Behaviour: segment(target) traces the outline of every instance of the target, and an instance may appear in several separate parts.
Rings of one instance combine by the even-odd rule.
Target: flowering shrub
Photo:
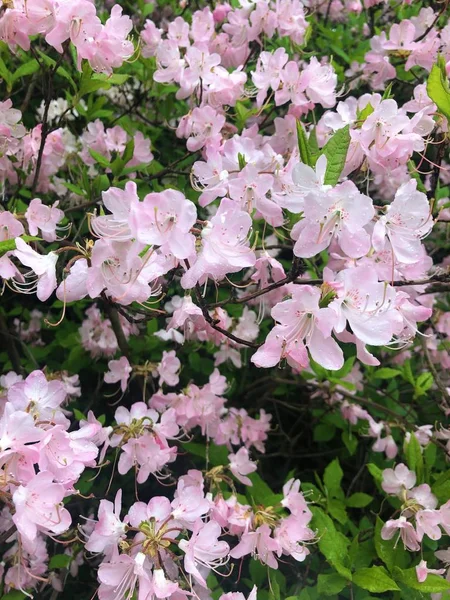
[[[449,0],[433,3],[393,0],[236,0],[225,2],[142,0],[120,4],[67,0],[7,0],[0,11],[0,275],[2,294],[0,313],[0,495],[1,599],[43,598],[119,600],[317,600],[326,597],[352,600],[450,598],[450,322],[449,195],[450,49]]]

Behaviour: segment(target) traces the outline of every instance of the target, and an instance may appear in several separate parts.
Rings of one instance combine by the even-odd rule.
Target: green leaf
[[[432,386],[434,382],[433,375],[429,372],[425,372],[420,374],[416,381],[415,386],[415,390],[414,397],[417,398],[426,394],[426,393]]]
[[[405,453],[406,457],[406,461],[409,468],[416,473],[417,477],[419,483],[421,483],[423,478],[423,471],[424,467],[422,451],[421,447],[415,435],[411,433],[409,442],[407,443]]]
[[[29,61],[21,65],[12,75],[12,81],[14,82],[22,77],[30,75],[34,73],[39,70],[39,63],[34,58]]]
[[[363,508],[369,505],[373,501],[373,497],[367,494],[358,492],[353,494],[348,498],[347,497],[346,503],[348,507],[357,508]]]
[[[96,151],[92,149],[88,149],[90,154],[101,166],[105,168],[109,168],[110,166],[110,161],[105,157]]]
[[[334,436],[336,432],[336,426],[323,423],[324,424],[319,424],[314,428],[313,433],[313,438],[315,442],[323,442],[330,441]]]
[[[357,435],[353,435],[347,431],[343,431],[341,435],[341,438],[347,449],[350,455],[353,456],[358,446],[358,440],[356,436]]]
[[[378,593],[389,591],[399,591],[400,589],[393,579],[388,574],[384,567],[375,566],[373,567],[360,569],[353,574],[353,582],[360,587],[371,592]]]
[[[332,515],[331,516],[341,524],[344,525],[348,522],[348,515],[346,511],[345,504],[343,501],[335,498],[328,498],[327,505],[328,512]]]
[[[409,587],[426,594],[433,593],[443,592],[450,589],[450,582],[443,578],[433,574],[429,574],[425,582],[419,583],[417,579],[416,568],[402,569],[396,567],[394,570],[395,579]]]
[[[125,149],[122,155],[116,158],[111,164],[111,169],[114,176],[117,177],[122,174],[123,170],[128,162],[133,158],[134,150],[134,141],[132,138],[126,145]]]
[[[73,410],[74,417],[79,421],[81,421],[82,420],[87,421],[87,419],[85,415],[79,410],[75,408]]]
[[[309,166],[313,166],[313,162],[309,144],[304,128],[301,122],[297,119],[297,136],[300,158],[303,163]]]
[[[75,94],[77,94],[78,90],[78,88],[74,80],[68,71],[64,68],[60,66],[57,70],[56,73],[67,80],[72,86],[74,90]]]
[[[0,242],[0,257],[7,253],[16,249],[16,244],[15,239],[9,239]],[[43,239],[35,236],[23,235],[19,237],[26,242],[34,241],[38,241]]]
[[[5,63],[1,57],[0,58],[0,76],[6,83],[8,92],[11,90],[12,86],[13,75],[8,69]]]
[[[249,570],[252,581],[258,588],[262,587],[267,580],[268,576],[268,572],[267,567],[260,562],[256,560],[250,560]]]
[[[450,496],[450,469],[447,469],[434,483],[431,487],[433,493],[438,499],[442,503],[447,501]]]
[[[309,135],[308,140],[308,145],[311,154],[312,166],[315,166],[317,159],[320,155],[320,150],[317,139],[316,128],[312,128]]]
[[[374,372],[374,378],[379,379],[390,379],[398,376],[401,375],[401,371],[394,369],[386,367],[384,368],[376,369]]]
[[[446,66],[445,59],[440,55],[438,58],[437,63],[433,66],[427,81],[427,93],[430,98],[436,105],[440,113],[442,113],[450,123],[450,91],[446,71]]]
[[[18,590],[11,590],[6,594],[1,597],[1,600],[22,600],[27,597],[26,594]]]
[[[369,471],[375,480],[377,482],[381,484],[381,483],[383,476],[382,474],[383,472],[379,467],[372,463],[366,464]]]
[[[374,112],[374,108],[370,102],[369,101],[367,105],[366,106],[362,111],[358,112],[357,118],[358,126],[361,127],[364,122],[367,118],[371,114]]]
[[[263,479],[255,472],[248,475],[249,478],[252,482],[252,487],[246,487],[246,496],[252,501],[265,506],[271,506],[278,503],[283,497],[279,494],[275,494]]]
[[[335,572],[331,574],[319,574],[318,579],[318,589],[319,595],[330,596],[340,593],[344,588],[347,584],[347,580],[343,577]]]
[[[347,550],[349,545],[349,541],[344,535],[337,531],[331,518],[323,512],[323,510],[315,506],[311,506],[311,510],[313,514],[313,519],[311,525],[312,529],[317,531],[318,543],[319,549],[331,566],[333,566],[339,574],[348,580],[352,578],[351,572],[344,562],[348,554]]]
[[[322,154],[326,155],[327,161],[327,166],[324,181],[325,184],[333,186],[337,184],[345,165],[346,158],[350,142],[350,134],[349,125],[346,126],[336,131],[332,137],[327,143],[322,150]]]
[[[338,459],[334,459],[326,468],[324,474],[323,480],[329,494],[336,496],[341,490],[341,484],[343,476],[343,472]]]
[[[64,568],[68,566],[72,560],[70,556],[65,554],[57,554],[53,556],[52,556],[49,563],[49,568],[50,570],[55,569]]]

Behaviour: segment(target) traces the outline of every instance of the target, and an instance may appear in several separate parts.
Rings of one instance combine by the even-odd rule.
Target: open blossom
[[[13,519],[20,533],[27,539],[32,541],[36,538],[38,531],[60,534],[67,530],[71,523],[70,513],[61,505],[66,492],[61,484],[53,483],[53,474],[44,471],[35,475],[33,479],[28,482],[26,486],[19,486],[13,495],[13,502],[16,510]]]
[[[178,373],[180,369],[181,365],[180,361],[177,357],[175,351],[164,351],[162,359],[157,368],[157,372],[159,376],[160,380],[160,384],[165,383],[172,387],[177,385],[179,381]]]
[[[110,237],[116,240],[128,240],[132,237],[128,222],[129,221],[130,211],[132,201],[138,201],[136,182],[128,181],[125,186],[124,191],[119,188],[111,187],[106,191],[102,192],[102,200],[104,205],[112,214],[96,216],[91,219],[91,225],[94,232],[101,237]]]
[[[383,477],[382,486],[383,490],[390,494],[398,495],[405,490],[411,489],[416,484],[416,474],[408,469],[405,464],[399,464],[393,469],[385,469],[383,472]]]
[[[0,212],[0,243],[8,240],[17,238],[24,234],[24,228],[20,221],[14,217],[12,213],[8,211]],[[15,266],[10,257],[13,256],[12,251],[4,253],[0,258],[0,278],[9,279],[18,274],[18,270]]]
[[[252,357],[252,362],[260,367],[269,367],[274,366],[285,357],[290,365],[301,370],[309,365],[308,350],[314,360],[326,368],[336,370],[341,368],[344,362],[342,350],[331,336],[332,329],[337,323],[337,313],[330,307],[320,308],[321,290],[308,286],[299,286],[292,290],[291,299],[277,304],[271,311],[272,316],[278,323],[268,335],[265,342]]]
[[[56,231],[58,223],[64,218],[64,212],[58,208],[58,202],[56,202],[51,206],[43,205],[40,199],[34,198],[30,203],[25,214],[28,224],[29,231],[31,235],[36,236],[40,230],[43,238],[48,242],[55,241],[56,237]]]
[[[175,257],[181,259],[186,258],[194,252],[194,236],[190,231],[196,220],[196,209],[194,204],[185,198],[183,194],[175,190],[168,189],[162,192],[148,194],[141,203],[134,197],[132,201],[129,223],[132,232],[140,242],[151,245],[166,246]]]
[[[416,571],[417,577],[418,582],[421,583],[425,582],[429,574],[442,575],[445,573],[445,569],[429,569],[427,566],[427,561],[421,560],[419,564],[415,567]]]
[[[132,368],[127,358],[123,356],[118,360],[109,361],[108,365],[109,371],[105,373],[104,377],[105,383],[115,383],[120,381],[121,387],[122,392],[125,392],[127,386],[128,380],[132,371]]]
[[[117,543],[126,533],[126,525],[122,522],[120,518],[122,491],[118,490],[114,503],[104,499],[101,499],[98,514],[98,520],[85,546],[88,551],[95,553],[103,552],[107,556],[115,548]]]
[[[56,274],[55,270],[58,257],[54,252],[50,252],[46,255],[41,255],[35,251],[20,238],[15,238],[16,248],[14,255],[23,265],[30,268],[31,272],[24,275],[24,279],[18,275],[16,277],[17,282],[15,286],[23,286],[25,290],[29,289],[32,290],[36,289],[36,294],[39,300],[44,301],[48,299],[57,286]],[[32,282],[32,288],[28,280],[34,273],[37,279]]]
[[[248,236],[252,221],[248,213],[236,209],[235,203],[228,199],[223,199],[217,212],[202,230],[201,239],[201,250],[191,263],[190,268],[186,271],[181,280],[182,286],[186,289],[193,288],[198,281],[202,282],[206,276],[217,280],[222,279],[226,274],[237,272],[246,267],[252,266],[256,260],[255,254],[249,246]]]
[[[364,227],[371,221],[375,212],[370,198],[360,193],[352,182],[346,181],[330,190],[311,191],[305,198],[303,213],[304,218],[295,225],[292,231],[292,238],[297,241],[294,246],[294,255],[306,258],[314,256],[329,246],[332,240],[336,239],[340,247],[346,255],[352,258],[359,258],[368,252],[370,248],[370,236]],[[297,170],[296,178],[301,182],[301,177]]]
[[[338,320],[335,326],[335,331],[339,333],[344,331],[347,321],[356,337],[365,344],[376,345],[384,345],[390,341],[401,317],[395,309],[395,289],[383,282],[379,282],[375,269],[363,267],[356,267],[341,271],[336,278],[338,284],[337,291],[337,297],[330,305],[338,314]]]
[[[413,525],[403,516],[401,516],[397,519],[387,521],[381,531],[381,535],[382,539],[387,540],[392,539],[397,534],[401,539],[405,547],[406,548],[412,551],[418,551],[420,547],[418,536]]]
[[[184,565],[186,572],[193,576],[197,582],[206,587],[206,581],[198,569],[199,565],[209,568],[217,567],[225,562],[229,552],[229,545],[224,541],[219,541],[218,538],[221,534],[221,528],[219,524],[214,521],[205,522],[197,521],[194,526],[191,537],[189,541],[181,540],[179,544],[181,550],[185,551]]]
[[[249,474],[257,470],[257,465],[250,458],[247,448],[241,447],[236,454],[230,454],[228,458],[230,462],[230,469],[234,476],[243,484],[249,486],[253,485],[251,480],[246,476]]]
[[[277,569],[278,564],[274,554],[280,550],[280,545],[275,539],[271,537],[271,530],[267,524],[263,524],[254,531],[244,532],[238,545],[231,550],[230,555],[233,558],[240,558],[249,554],[261,561],[263,564],[267,564],[270,568]]]
[[[416,263],[419,259],[421,252],[421,240],[432,228],[433,222],[428,201],[425,194],[417,190],[417,182],[412,178],[410,181],[399,188],[395,196],[394,202],[387,207],[385,215],[379,218],[374,228],[372,242],[375,250],[380,251],[384,249],[387,237],[397,260],[406,264]]]

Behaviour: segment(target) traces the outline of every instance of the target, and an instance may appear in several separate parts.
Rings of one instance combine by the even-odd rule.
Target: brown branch
[[[105,310],[111,323],[112,328],[116,337],[119,348],[124,356],[130,361],[130,351],[129,346],[120,321],[120,317],[118,311],[112,304],[102,291],[102,297],[104,301]]]
[[[41,138],[33,181],[32,183],[31,190],[32,194],[34,194],[38,183],[42,162],[45,145],[47,137],[50,132],[49,128],[48,117],[49,108],[53,97],[53,78],[61,63],[64,57],[64,49],[63,52],[58,60],[53,67],[49,69],[49,71],[44,73],[44,82],[47,74],[46,95],[44,109],[41,132]],[[65,47],[67,47],[67,43],[65,43]]]
[[[0,545],[7,541],[15,532],[16,530],[17,529],[15,524],[14,523],[11,527],[0,535]]]
[[[202,296],[200,287],[197,282],[194,289],[199,306],[206,321],[213,329],[221,333],[233,341],[239,344],[247,346],[253,348],[258,348],[261,344],[256,344],[240,338],[229,332],[218,325],[217,326],[218,321],[213,318],[210,314]],[[190,268],[189,262],[186,258],[185,262],[188,269]]]
[[[223,306],[227,304],[242,304],[276,289],[280,288],[289,283],[319,284],[324,282],[321,280],[301,280],[295,281],[301,272],[301,260],[295,256],[291,268],[291,269],[286,277],[263,288],[253,293],[247,295],[241,298],[230,298],[219,302],[207,304],[206,308],[215,308]]]
[[[421,338],[421,342],[424,353],[425,358],[434,380],[438,388],[442,395],[443,400],[447,408],[450,408],[450,395],[447,390],[445,385],[442,381],[438,372],[433,362],[428,348],[426,342],[426,338]]]
[[[0,334],[4,341],[4,346],[12,365],[14,371],[18,373],[18,374],[23,373],[23,368],[21,362],[21,358],[17,347],[15,342],[16,338],[10,331],[7,324],[6,320],[0,312]]]

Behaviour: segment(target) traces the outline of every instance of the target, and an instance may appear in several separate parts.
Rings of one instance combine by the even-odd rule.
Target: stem
[[[105,310],[111,323],[112,328],[116,337],[119,348],[124,356],[130,361],[130,351],[128,343],[121,324],[119,314],[117,310],[106,297],[103,291],[102,296],[105,302]]]
[[[14,523],[11,527],[0,535],[0,545],[7,541],[9,537],[15,533],[16,529],[16,527]]]
[[[447,408],[450,408],[450,395],[447,391],[445,384],[443,383],[437,370],[433,362],[428,348],[426,343],[426,339],[421,338],[421,343],[424,351],[424,355],[429,368],[433,376],[435,383],[442,395],[442,397]]]
[[[7,323],[2,313],[0,313],[0,334],[4,341],[4,346],[11,362],[13,369],[17,373],[23,373],[23,369],[21,363],[21,358],[15,343],[15,336],[9,331]]]

